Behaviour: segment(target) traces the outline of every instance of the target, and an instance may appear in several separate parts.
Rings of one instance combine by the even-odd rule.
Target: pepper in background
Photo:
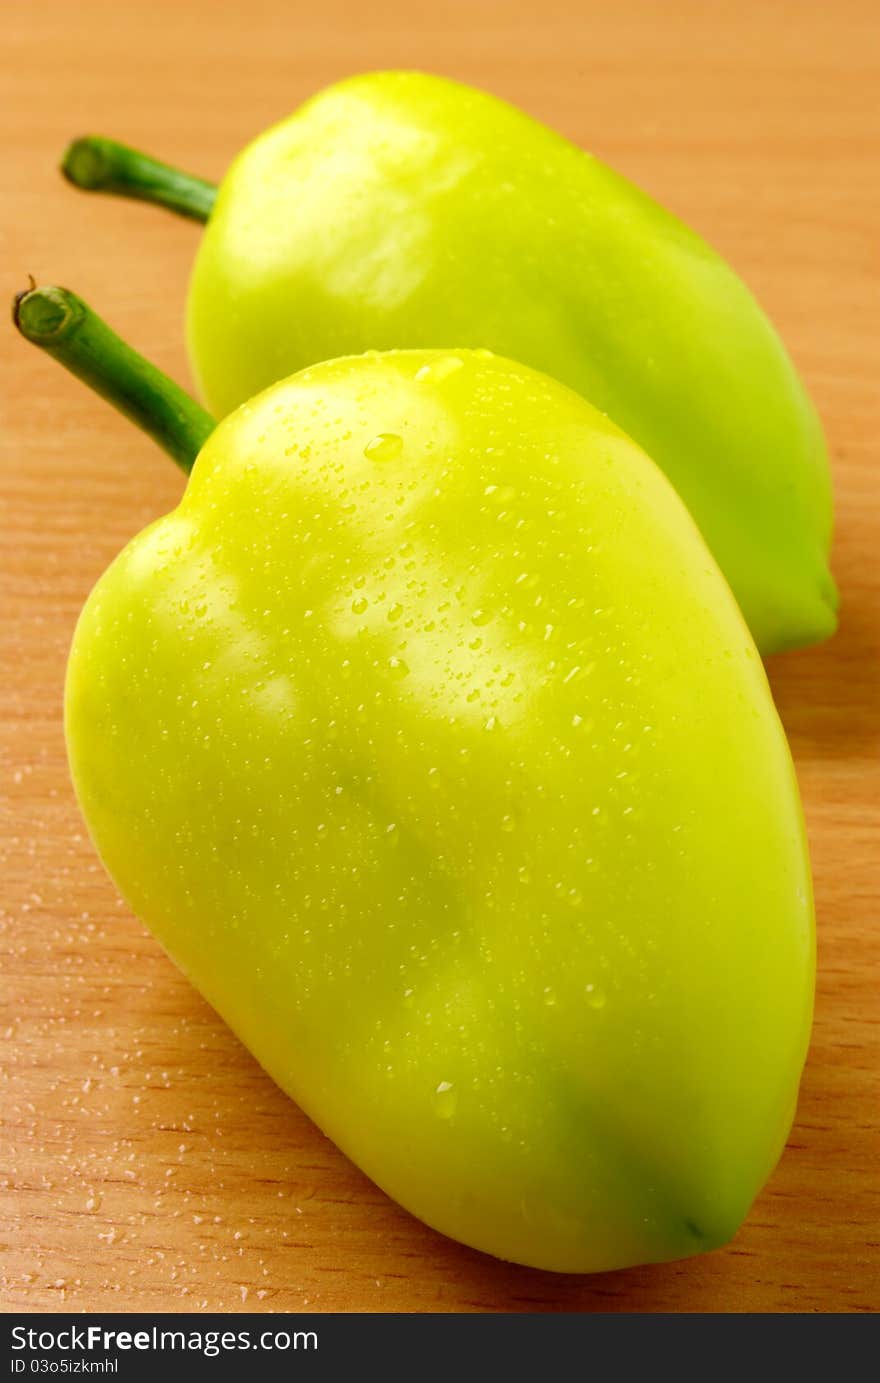
[[[152,432],[192,474],[178,508],[132,541],[93,590],[76,628],[66,684],[66,733],[76,793],[99,853],[126,900],[274,1078],[367,1174],[410,1211],[448,1235],[500,1257],[548,1269],[586,1271],[687,1256],[731,1237],[781,1152],[792,1118],[810,1027],[814,962],[811,881],[793,765],[756,650],[729,589],[675,491],[635,444],[577,394],[537,372],[481,351],[402,351],[329,361],[275,385],[219,424],[120,342],[71,294],[48,288],[20,296],[18,327]]]
[[[211,409],[221,416],[278,379],[314,362],[368,349],[483,346],[538,368],[576,389],[634,438],[666,473],[689,508],[733,590],[763,654],[823,640],[836,628],[837,591],[828,569],[833,504],[826,447],[816,412],[776,332],[742,282],[707,244],[626,180],[552,131],[491,96],[444,79],[413,73],[388,72],[359,76],[334,85],[253,142],[236,160],[218,190],[110,141],[81,139],[66,153],[64,172],[76,184],[158,201],[208,223],[193,273],[187,313],[189,348],[195,375]]]

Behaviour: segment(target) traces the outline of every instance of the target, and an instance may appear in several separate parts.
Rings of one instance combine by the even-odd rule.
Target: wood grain
[[[713,2],[449,0],[432,8],[393,0],[230,4],[35,0],[3,9],[5,89],[3,289],[11,295],[28,273],[74,286],[150,357],[185,381],[180,310],[199,228],[146,208],[77,195],[56,176],[55,160],[69,136],[91,130],[111,133],[214,178],[249,137],[323,84],[355,69],[406,65],[438,70],[495,90],[590,147],[694,224],[735,263],[777,321],[819,404],[832,447],[839,515],[834,567],[844,595],[841,633],[828,645],[773,661],[769,674],[797,761],[813,850],[820,935],[816,1026],[795,1129],[782,1163],[731,1246],[696,1261],[582,1280],[508,1267],[443,1240],[387,1201],[281,1095],[125,909],[98,865],[73,801],[65,766],[61,719],[64,661],[77,613],[92,583],[131,534],[175,503],[181,486],[173,467],[102,405],[6,329],[3,334],[2,791],[3,1052],[2,1241],[5,1310],[689,1311],[865,1311],[880,1308],[878,1085],[878,666],[880,662],[878,310],[880,50],[875,0]]]

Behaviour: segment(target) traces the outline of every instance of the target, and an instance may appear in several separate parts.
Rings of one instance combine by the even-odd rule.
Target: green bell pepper
[[[576,389],[632,436],[664,470],[686,503],[725,574],[763,653],[822,640],[836,628],[837,593],[828,569],[832,506],[827,454],[817,415],[778,336],[745,286],[702,240],[631,184],[554,132],[486,94],[431,75],[391,72],[354,77],[326,90],[255,141],[236,159],[213,201],[212,187],[105,140],[78,140],[65,157],[66,174],[79,184],[149,198],[208,221],[192,277],[187,314],[191,361],[208,405],[221,416],[283,376],[316,361],[371,348],[484,346],[543,370]]]
[[[581,397],[548,377],[483,351],[400,351],[331,361],[276,384],[217,426],[60,290],[37,290],[18,302],[21,330],[115,399],[187,464],[200,451],[179,507],[132,541],[93,590],[77,625],[66,682],[66,734],[77,797],[100,855],[127,901],[276,1081],[360,1167],[403,1206],[449,1236],[503,1258],[552,1270],[589,1271],[685,1256],[727,1241],[780,1156],[792,1117],[810,1026],[814,955],[811,878],[793,766],[759,658],[736,603],[682,502],[641,450]]]

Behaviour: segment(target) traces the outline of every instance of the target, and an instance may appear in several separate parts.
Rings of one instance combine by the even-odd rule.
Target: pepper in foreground
[[[479,352],[404,351],[334,360],[279,383],[223,421],[194,454],[211,421],[170,384],[157,433],[167,446],[169,419],[181,418],[171,450],[196,462],[179,507],[131,542],[93,590],[75,632],[66,687],[66,733],[75,788],[95,844],[124,897],[272,1076],[361,1168],[402,1205],[445,1234],[502,1258],[553,1270],[588,1271],[683,1257],[727,1241],[779,1158],[792,1118],[810,1025],[814,962],[811,882],[794,770],[756,650],[726,584],[672,486],[633,443],[575,393],[525,367]],[[20,298],[19,327],[150,427],[150,408],[129,356],[76,298],[49,288]]]
[[[827,566],[833,515],[828,460],[820,422],[781,340],[745,285],[705,242],[626,180],[554,132],[502,101],[452,81],[417,73],[387,72],[354,76],[321,93],[245,148],[216,189],[104,139],[80,139],[67,152],[64,170],[76,184],[159,201],[208,222],[194,269],[188,304],[188,338],[194,370],[211,409],[222,415],[272,382],[316,361],[373,348],[483,346],[544,371],[579,391],[635,439],[664,470],[689,508],[735,593],[760,650],[765,654],[825,639],[836,627],[837,592]]]

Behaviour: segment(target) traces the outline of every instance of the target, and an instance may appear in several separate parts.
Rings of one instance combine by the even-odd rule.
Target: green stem
[[[162,205],[180,214],[203,222],[207,220],[213,207],[217,193],[216,185],[157,161],[148,156],[115,141],[97,136],[87,136],[74,141],[65,152],[60,169],[69,182],[85,190],[96,190]]]
[[[203,445],[216,426],[215,420],[174,382],[127,345],[76,295],[60,287],[31,288],[14,298],[13,319],[22,336],[41,348],[144,430],[188,473]]]

